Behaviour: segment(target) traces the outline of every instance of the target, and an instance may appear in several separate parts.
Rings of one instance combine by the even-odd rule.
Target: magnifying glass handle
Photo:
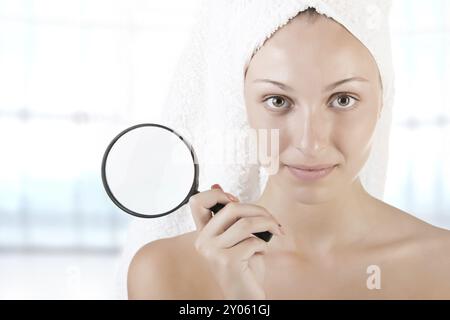
[[[254,233],[252,234],[263,240],[267,242],[269,242],[273,235],[273,234],[267,231],[262,232]],[[215,214],[225,206],[224,204],[218,203],[209,209]]]

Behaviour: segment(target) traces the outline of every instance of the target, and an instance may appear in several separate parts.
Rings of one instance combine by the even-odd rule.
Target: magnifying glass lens
[[[195,179],[195,168],[191,151],[178,135],[171,131],[157,126],[148,126],[134,127],[136,128],[121,133],[120,137],[116,138],[110,146],[104,166],[104,176],[110,194],[118,204],[130,211],[142,215],[153,216],[167,212],[178,206],[188,196]]]

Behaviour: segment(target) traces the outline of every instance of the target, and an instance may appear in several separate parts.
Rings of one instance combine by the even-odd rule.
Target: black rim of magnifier
[[[199,168],[196,155],[190,143],[185,140],[182,136],[172,129],[163,125],[152,123],[144,123],[140,124],[134,125],[126,129],[121,132],[111,141],[106,150],[103,156],[101,168],[102,183],[108,195],[115,205],[127,213],[137,217],[144,218],[155,218],[164,216],[176,210],[188,202],[190,197],[194,194],[197,193],[198,183]],[[169,211],[160,214],[150,215],[142,214],[131,210],[127,208],[123,205],[118,200],[111,191],[107,182],[105,169],[108,156],[112,148],[117,141],[121,137],[128,132],[134,129],[147,126],[154,127],[158,127],[167,130],[172,133],[179,137],[189,149],[193,160],[194,168],[194,178],[192,186],[188,193],[182,202],[177,206]]]

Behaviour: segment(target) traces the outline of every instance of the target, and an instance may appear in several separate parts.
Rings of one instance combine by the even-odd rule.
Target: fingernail
[[[211,189],[218,189],[222,190],[221,186],[218,184],[213,184],[211,187]]]
[[[236,202],[239,202],[239,199],[232,195],[228,193],[226,193],[227,196],[229,200]]]

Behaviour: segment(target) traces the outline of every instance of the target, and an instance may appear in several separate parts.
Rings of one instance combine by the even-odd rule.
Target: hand
[[[276,235],[282,234],[281,226],[265,208],[257,205],[240,203],[238,199],[222,190],[217,184],[210,190],[198,193],[190,198],[189,203],[198,233],[195,243],[195,248],[208,262],[210,268],[221,288],[226,299],[265,299],[266,295],[263,286],[265,267],[263,257],[269,243],[251,234],[258,232],[269,231]],[[226,206],[213,216],[209,209],[219,202]]]

